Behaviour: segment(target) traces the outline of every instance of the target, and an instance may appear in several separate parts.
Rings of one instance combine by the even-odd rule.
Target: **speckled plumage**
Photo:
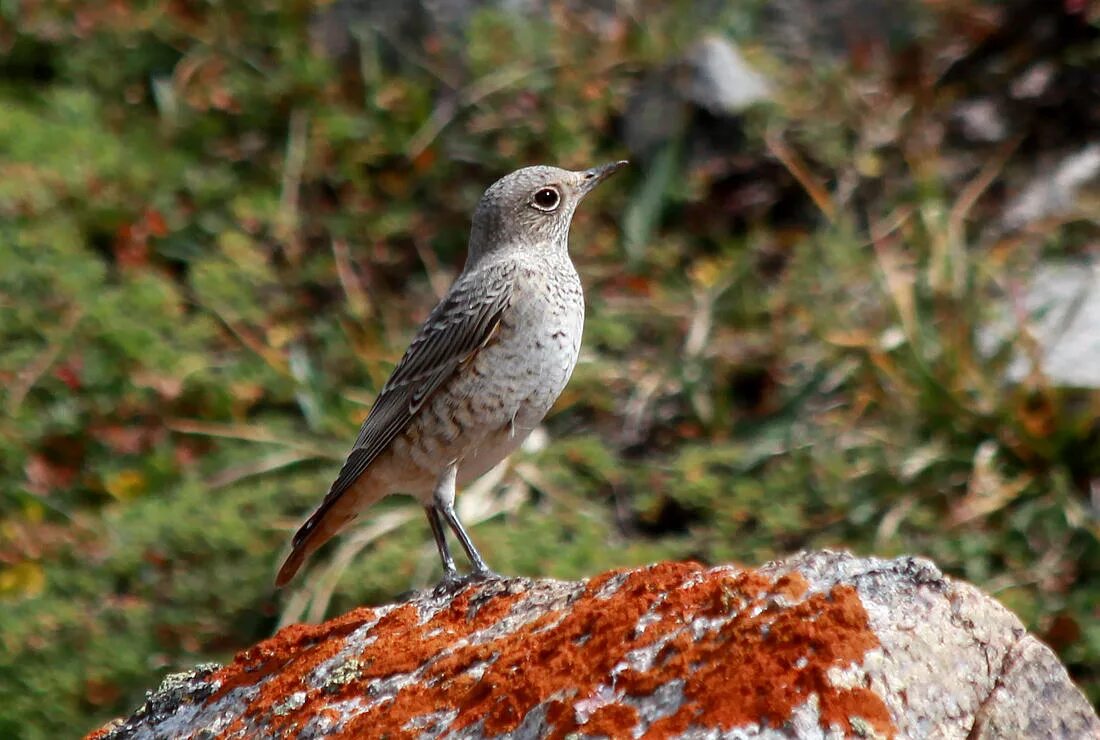
[[[523,168],[494,183],[483,195],[474,216],[466,265],[446,296],[430,314],[376,400],[339,475],[321,505],[294,536],[292,551],[277,576],[278,586],[290,580],[308,555],[372,504],[392,492],[415,496],[425,507],[443,563],[445,581],[457,578],[442,526],[448,523],[468,554],[478,575],[490,573],[453,511],[455,488],[481,475],[509,455],[541,421],[567,383],[578,356],[584,317],[582,285],[567,251],[568,230],[575,207],[596,184],[626,163],[622,162],[578,172],[543,166]]]

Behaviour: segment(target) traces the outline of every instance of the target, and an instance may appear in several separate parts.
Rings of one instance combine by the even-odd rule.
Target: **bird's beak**
[[[614,173],[627,165],[629,161],[621,160],[620,161],[609,163],[585,170],[582,174],[582,180],[580,186],[582,194],[586,194],[591,191],[594,187]]]

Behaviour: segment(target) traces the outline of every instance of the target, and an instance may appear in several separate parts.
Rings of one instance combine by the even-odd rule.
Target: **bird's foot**
[[[453,595],[467,586],[473,584],[502,579],[502,576],[487,568],[482,568],[465,575],[460,574],[456,571],[445,571],[441,580],[434,589],[433,593],[438,596],[447,595]]]
[[[446,570],[441,580],[433,590],[433,593],[438,596],[447,595],[452,595],[459,591],[473,581],[472,577],[460,575],[456,570]]]
[[[477,568],[469,574],[469,579],[473,581],[481,581],[500,580],[504,577],[486,566],[481,568]]]

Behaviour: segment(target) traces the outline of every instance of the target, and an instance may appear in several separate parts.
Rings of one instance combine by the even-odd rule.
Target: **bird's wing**
[[[477,273],[461,277],[448,294],[431,313],[381,391],[361,429],[352,450],[318,510],[294,537],[294,545],[298,544],[310,533],[310,522],[315,522],[344,491],[351,487],[373,461],[408,424],[436,390],[443,385],[456,369],[490,341],[512,296],[514,265],[505,263]]]

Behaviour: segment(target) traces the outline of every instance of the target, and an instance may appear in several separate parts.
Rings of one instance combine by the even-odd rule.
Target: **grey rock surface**
[[[623,141],[633,154],[644,158],[650,156],[663,145],[682,137],[689,131],[693,111],[702,110],[726,122],[727,127],[738,128],[734,117],[753,105],[770,100],[773,93],[765,77],[750,65],[733,42],[717,34],[706,34],[699,38],[679,57],[652,71],[642,80],[629,100],[623,123]]]
[[[1030,277],[1025,289],[1021,307],[1025,325],[1018,323],[1021,311],[1005,302],[1000,318],[993,322],[981,338],[982,346],[991,353],[1004,341],[1010,341],[1022,331],[1031,337],[1036,349],[1034,358],[1017,350],[1007,368],[1008,379],[1017,382],[1029,377],[1037,360],[1040,372],[1054,385],[1067,388],[1100,388],[1100,264],[1084,261],[1049,261],[1039,266]]]
[[[403,603],[355,611],[319,626],[295,625],[238,656],[233,665],[170,678],[137,714],[98,733],[100,738],[366,737],[370,736],[539,738],[574,733],[579,737],[782,738],[896,737],[915,738],[1094,738],[1100,736],[1100,721],[1049,649],[1026,632],[1015,616],[976,588],[943,576],[930,561],[907,557],[887,561],[826,551],[801,554],[754,569],[669,563],[610,573],[583,582],[511,579],[470,584],[453,594],[422,592]]]
[[[1004,226],[1008,229],[1022,228],[1046,218],[1068,215],[1079,209],[1084,210],[1083,200],[1085,193],[1100,186],[1100,142],[1093,142],[1075,152],[1066,155],[1055,164],[1039,168],[1032,180],[1007,206],[1003,220]]]
[[[689,81],[685,90],[685,96],[691,102],[716,114],[726,115],[737,113],[752,104],[770,98],[770,88],[765,78],[748,64],[734,45],[723,37],[711,34],[705,36],[693,45],[685,56],[685,63],[690,71]]]

